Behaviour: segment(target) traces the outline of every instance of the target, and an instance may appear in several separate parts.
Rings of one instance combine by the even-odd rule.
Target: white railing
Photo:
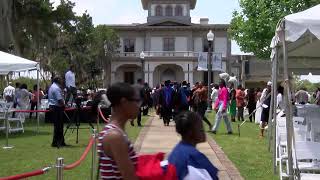
[[[145,58],[146,57],[198,57],[199,53],[200,52],[186,51],[144,51]],[[136,52],[122,52],[118,55],[120,55],[120,57],[140,57],[140,53]]]

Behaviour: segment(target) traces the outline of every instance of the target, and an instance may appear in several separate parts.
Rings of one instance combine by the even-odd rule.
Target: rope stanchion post
[[[96,136],[97,138],[97,130],[95,129],[93,129],[93,133],[92,136],[93,140],[92,151],[92,157],[91,172],[91,180],[94,180],[96,168],[96,154],[97,140]]]
[[[6,135],[6,143],[4,147],[2,148],[5,149],[11,149],[14,147],[9,145],[9,139],[8,141],[9,137],[9,123],[8,116],[11,105],[8,103],[4,105],[5,117],[4,115],[5,119]]]
[[[57,171],[56,176],[56,180],[63,180],[63,176],[64,164],[64,158],[60,157],[58,159],[57,157],[56,164],[56,173]]]
[[[99,133],[100,123],[100,117],[99,113],[100,115],[99,111],[101,107],[101,105],[97,105],[99,106],[96,108],[98,108],[97,111],[97,130]]]

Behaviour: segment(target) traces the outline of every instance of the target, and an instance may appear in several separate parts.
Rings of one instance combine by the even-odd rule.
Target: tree
[[[229,30],[232,39],[236,40],[240,47],[242,51],[247,52],[253,52],[257,57],[262,58],[269,58],[271,53],[270,44],[271,40],[274,35],[275,29],[280,19],[289,14],[301,11],[311,7],[320,3],[320,0],[255,0],[239,0],[241,11],[234,11]]]
[[[111,74],[111,61],[114,57],[119,46],[119,39],[115,32],[106,26],[101,25],[94,28],[92,21],[92,17],[86,12],[77,17],[73,9],[76,4],[68,0],[60,0],[60,4],[54,9],[50,0],[4,0],[0,2],[0,10],[5,17],[0,19],[0,31],[5,33],[5,35],[0,34],[0,48],[9,51],[10,46],[13,53],[26,58],[39,61],[42,69],[46,72],[50,72],[51,76],[59,75],[63,76],[69,65],[75,65],[77,79],[82,85],[92,80],[93,74],[98,75],[105,69],[107,75]],[[108,82],[110,82],[110,77],[106,76]],[[4,37],[9,37],[10,40],[4,39]],[[107,46],[107,50],[103,49]]]
[[[111,80],[111,61],[115,58],[120,45],[119,37],[115,31],[105,25],[98,25],[94,30],[92,34],[91,33],[91,38],[92,42],[91,43],[92,57],[95,62],[99,67],[103,67],[103,69],[105,72],[105,85],[110,84]]]

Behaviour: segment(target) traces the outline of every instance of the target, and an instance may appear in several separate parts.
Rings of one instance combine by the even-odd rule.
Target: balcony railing
[[[199,53],[200,52],[186,51],[144,51],[145,58],[146,57],[198,57]],[[122,52],[118,55],[120,55],[120,57],[140,57],[140,53],[138,52]]]

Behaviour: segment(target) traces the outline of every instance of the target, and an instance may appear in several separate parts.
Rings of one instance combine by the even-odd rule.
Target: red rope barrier
[[[93,144],[95,140],[95,138],[91,138],[88,145],[85,150],[83,154],[81,155],[80,159],[73,163],[64,167],[65,170],[70,170],[80,165],[81,162],[85,159]]]
[[[14,112],[28,113],[31,112],[49,112],[49,110],[14,110]]]
[[[14,112],[28,113],[33,112],[48,112],[51,110],[14,110]],[[76,110],[76,108],[67,108],[63,111],[71,111]],[[80,108],[86,110],[91,109],[91,106],[87,106],[89,107],[84,107]]]
[[[6,177],[0,178],[0,180],[16,180],[29,177],[41,175],[45,173],[46,172],[45,169],[39,169],[41,170],[36,170],[31,172],[20,174]]]
[[[105,115],[104,117],[103,113],[99,107],[98,109],[99,113],[103,120],[107,123],[109,123],[110,119],[105,118]]]

